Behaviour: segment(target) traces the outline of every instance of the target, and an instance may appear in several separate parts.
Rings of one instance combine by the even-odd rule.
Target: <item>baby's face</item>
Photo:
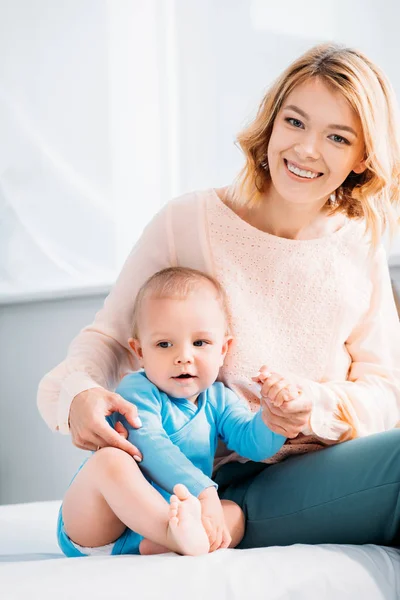
[[[140,364],[145,370],[147,377],[160,389],[172,397],[183,398],[195,401],[199,393],[213,384],[223,363],[231,338],[226,335],[226,323],[224,313],[212,284],[203,284],[184,299],[147,297],[143,302],[139,317],[139,332],[140,340],[131,340],[131,345],[139,358]]]

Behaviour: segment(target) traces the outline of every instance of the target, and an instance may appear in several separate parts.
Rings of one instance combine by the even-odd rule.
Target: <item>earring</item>
[[[266,158],[266,160],[260,163],[260,165],[267,173],[269,170],[268,160]]]
[[[331,194],[329,198],[329,203],[332,208],[337,208],[342,201],[343,199],[343,190],[341,185],[340,187]]]
[[[336,192],[334,192],[330,195],[329,199],[329,203],[332,208],[336,208],[338,206],[338,202],[336,194]]]

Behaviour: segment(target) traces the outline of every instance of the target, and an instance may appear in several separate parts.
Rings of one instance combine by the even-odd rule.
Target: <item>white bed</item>
[[[325,600],[398,600],[400,596],[400,551],[374,546],[340,546],[336,545],[279,547],[241,551],[237,550],[220,551],[200,558],[180,557],[173,554],[150,557],[127,556],[63,559],[54,536],[59,501],[0,506],[0,596],[2,600],[30,600],[38,598],[45,600],[83,599],[110,600],[184,599],[197,600],[227,599],[309,600],[316,597]]]

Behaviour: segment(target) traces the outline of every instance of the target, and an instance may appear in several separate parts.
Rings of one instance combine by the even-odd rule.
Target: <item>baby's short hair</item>
[[[217,299],[225,316],[227,333],[229,329],[229,315],[227,299],[225,291],[221,285],[214,277],[195,269],[183,267],[171,267],[159,271],[146,280],[139,290],[134,304],[133,313],[133,337],[138,339],[139,331],[138,323],[140,311],[144,301],[147,296],[159,298],[174,298],[183,299],[190,293],[196,290],[203,282],[211,283],[216,292]]]

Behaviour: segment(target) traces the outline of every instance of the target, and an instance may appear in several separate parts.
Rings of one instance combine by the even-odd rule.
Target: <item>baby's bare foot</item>
[[[174,548],[179,554],[196,556],[209,553],[209,543],[207,535],[201,521],[201,506],[199,500],[189,493],[188,489],[182,484],[177,484],[174,488],[174,494],[170,499],[170,515],[167,534],[168,539],[171,543],[171,548]]]

